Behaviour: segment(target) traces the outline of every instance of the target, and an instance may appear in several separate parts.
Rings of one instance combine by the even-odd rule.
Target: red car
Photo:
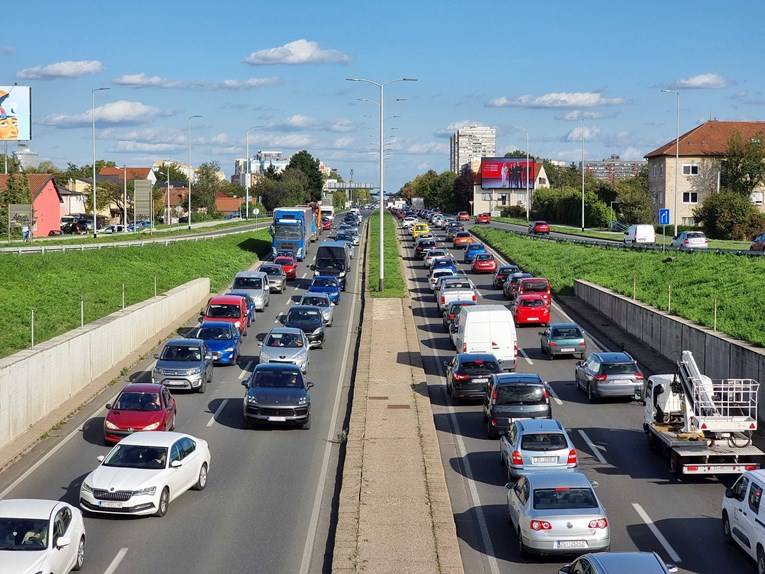
[[[285,273],[287,279],[295,279],[297,272],[297,263],[293,257],[283,256],[277,256],[274,260],[274,264],[281,265]]]
[[[331,230],[332,225],[332,221],[327,218],[322,218],[321,222],[323,231],[324,230]]]
[[[465,211],[462,211],[457,214],[457,220],[460,221],[469,221],[470,215],[469,217],[469,213]]]
[[[206,309],[200,318],[203,321],[224,321],[232,323],[239,329],[242,336],[246,336],[248,324],[248,316],[249,312],[245,298],[241,296],[225,295],[212,297],[208,302]]]
[[[494,273],[497,269],[498,265],[493,254],[486,252],[476,254],[473,261],[472,268],[473,273]]]
[[[550,314],[549,307],[542,295],[519,295],[511,307],[511,312],[513,313],[516,325],[525,324],[540,324],[547,325],[550,321]]]
[[[489,224],[490,224],[491,220],[491,218],[490,213],[480,213],[475,216],[475,223],[478,224],[482,223]]]
[[[143,384],[129,384],[124,387],[114,403],[106,405],[108,412],[104,420],[104,440],[108,443],[117,443],[123,438],[135,432],[146,431],[173,431],[176,423],[176,402],[165,385],[157,384],[141,383]]]
[[[528,229],[528,233],[533,235],[542,234],[549,236],[550,232],[550,227],[548,223],[544,221],[535,221],[530,224]]]

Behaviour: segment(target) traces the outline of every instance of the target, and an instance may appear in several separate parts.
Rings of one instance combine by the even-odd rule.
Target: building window
[[[482,200],[485,201],[492,201],[492,194],[490,193],[483,193],[482,196]]]
[[[699,164],[685,164],[682,168],[682,172],[684,176],[695,176],[699,174]]]
[[[502,206],[506,206],[507,204],[507,196],[506,194],[502,194],[501,196],[500,194],[500,202]]]
[[[659,175],[662,176],[664,175],[664,164],[660,164],[659,167]]]
[[[696,222],[695,218],[691,217],[682,217],[681,220],[681,225],[686,226],[695,226]]]
[[[546,185],[547,183],[546,178],[539,178],[539,184],[542,185]]]
[[[682,202],[685,204],[697,204],[698,202],[698,196],[697,192],[683,192],[683,197]]]

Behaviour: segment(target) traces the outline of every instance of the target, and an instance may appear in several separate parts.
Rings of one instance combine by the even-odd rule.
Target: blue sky
[[[32,150],[61,168],[92,163],[91,90],[105,86],[111,90],[96,93],[97,158],[138,167],[159,160],[188,161],[188,116],[202,115],[191,122],[192,164],[216,160],[230,177],[235,158],[245,156],[245,133],[248,128],[251,155],[261,148],[292,153],[305,149],[349,179],[378,184],[379,107],[360,98],[379,101],[378,87],[345,79],[360,76],[382,84],[406,76],[419,81],[394,83],[385,89],[386,191],[393,192],[425,170],[447,171],[449,164],[449,135],[465,124],[484,124],[497,129],[497,155],[526,147],[523,127],[529,130],[531,155],[570,162],[580,160],[583,116],[586,159],[602,159],[614,154],[634,160],[675,137],[675,96],[660,89],[679,89],[681,134],[707,120],[765,120],[765,45],[762,41],[765,3],[756,0],[721,2],[683,0],[634,2],[558,1],[537,2],[428,0],[243,2],[231,0],[214,4],[194,1],[130,2],[25,0],[3,10],[16,27],[5,26],[0,41],[0,85],[32,86]]]

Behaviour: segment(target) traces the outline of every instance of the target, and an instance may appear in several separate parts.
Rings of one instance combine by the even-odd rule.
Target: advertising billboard
[[[534,160],[529,158],[527,171],[527,163],[525,158],[481,158],[481,187],[484,189],[525,189],[527,173],[529,180],[528,185],[529,189],[533,189],[534,185]]]
[[[0,141],[26,141],[31,140],[31,88],[27,86],[0,86]]]

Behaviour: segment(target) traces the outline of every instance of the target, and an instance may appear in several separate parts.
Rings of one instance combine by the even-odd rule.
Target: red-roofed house
[[[61,205],[63,201],[52,174],[26,174],[27,180],[32,199],[34,222],[32,230],[33,237],[47,237],[52,230],[60,231]],[[10,176],[3,173],[0,177],[0,191],[4,191]]]
[[[152,167],[102,167],[98,174],[99,177],[113,178],[120,182],[124,180],[127,171],[127,180],[144,180],[151,181],[153,186],[158,181]]]
[[[765,137],[765,122],[730,122],[711,120],[681,135],[678,140],[672,140],[644,156],[648,161],[648,185],[656,210],[664,208],[670,209],[670,220],[673,225],[695,225],[693,210],[700,205],[704,198],[720,190],[720,164],[726,154],[731,137],[737,132],[746,140],[760,139]],[[752,203],[761,210],[765,210],[764,195],[765,189],[759,187],[751,196]],[[679,165],[677,181],[677,202],[675,194],[675,175],[676,141],[679,142]]]
[[[525,206],[526,196],[526,189],[483,189],[481,186],[480,159],[470,163],[475,175],[473,193],[472,214],[496,211],[501,211],[507,207],[516,205]],[[550,186],[542,161],[534,161],[533,176],[529,191],[533,204],[533,193],[535,189],[546,188]]]
[[[241,207],[244,202],[244,198],[240,197],[233,197],[227,196],[221,192],[217,192],[215,199],[215,205],[216,211],[227,214],[232,213],[239,213]]]

